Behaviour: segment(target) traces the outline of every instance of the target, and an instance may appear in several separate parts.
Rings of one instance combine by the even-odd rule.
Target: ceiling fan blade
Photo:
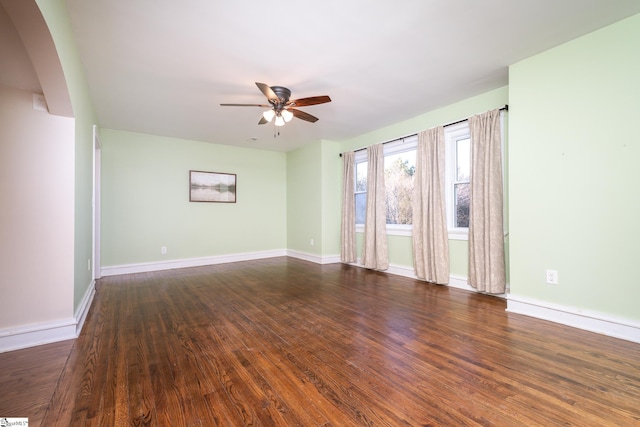
[[[255,82],[255,83],[260,90],[267,98],[270,102],[275,102],[275,103],[279,102],[279,99],[275,92],[273,91],[269,85],[263,83]]]
[[[314,116],[300,110],[289,108],[288,111],[292,112],[294,116],[295,117],[309,122],[314,123],[319,120],[318,118]]]
[[[266,124],[270,122],[268,121],[263,117],[261,117],[260,121],[257,123],[260,125]]]
[[[313,97],[308,97],[290,101],[288,104],[294,106],[298,107],[316,105],[331,102],[330,96],[315,96]]]
[[[219,104],[222,106],[241,106],[245,107],[247,106],[264,107],[269,108],[273,107],[271,105],[261,104],[242,104],[224,103]]]

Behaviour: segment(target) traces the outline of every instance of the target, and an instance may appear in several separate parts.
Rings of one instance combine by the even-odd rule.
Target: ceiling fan
[[[224,106],[247,106],[266,107],[271,109],[264,112],[262,117],[258,123],[260,125],[268,123],[275,117],[275,126],[282,126],[294,117],[313,123],[320,119],[303,111],[299,110],[294,107],[303,107],[331,102],[330,96],[318,96],[303,98],[295,100],[290,100],[291,91],[288,88],[280,86],[270,86],[264,83],[255,83],[260,90],[267,98],[269,104],[234,104],[224,103],[219,105]]]

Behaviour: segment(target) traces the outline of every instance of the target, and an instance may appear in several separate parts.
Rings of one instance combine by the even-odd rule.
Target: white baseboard
[[[416,276],[415,271],[413,267],[407,266],[396,265],[390,264],[389,268],[383,272],[393,274],[414,279],[421,280]],[[462,276],[450,275],[449,283],[444,286],[448,286],[465,290],[474,292],[478,292],[476,290],[467,284],[467,278]],[[362,267],[361,265],[358,266]]]
[[[253,260],[285,256],[287,255],[286,250],[273,250],[271,251],[266,251],[247,253],[231,254],[215,256],[186,259],[171,260],[155,262],[111,266],[101,267],[101,277],[127,274],[149,272],[192,267]]]
[[[95,294],[95,280],[92,280],[83,297],[83,298],[75,312],[74,316],[76,320],[76,337],[79,336]]]
[[[507,307],[506,311],[529,316],[609,336],[626,340],[640,344],[640,323],[626,319],[617,318],[601,313],[582,310],[510,294],[507,298]]]
[[[340,255],[335,255],[323,256],[319,255],[311,254],[304,252],[292,250],[286,250],[287,256],[308,261],[313,262],[319,264],[325,264],[340,263]]]
[[[414,279],[419,280],[415,273],[414,267],[390,264],[388,269],[382,272],[397,275]],[[479,293],[476,289],[469,285],[465,276],[450,275],[449,282],[446,286],[447,286],[472,292]],[[360,259],[355,263],[350,263],[354,266],[364,268],[360,263]],[[491,294],[489,295],[505,298],[505,294]]]
[[[60,321],[22,326],[0,330],[0,353],[10,351],[17,350],[60,341],[76,338],[76,322],[74,318]]]
[[[413,267],[400,265],[390,264],[388,270],[381,270],[381,272],[396,275],[413,279],[419,280],[416,275]],[[362,265],[362,261],[359,257],[354,263],[348,263],[352,266],[362,268],[366,268]],[[339,257],[338,260],[339,263]]]
[[[29,325],[23,325],[0,330],[0,353],[32,347],[77,338],[82,328],[95,294],[95,282],[93,279],[87,289],[72,319],[41,323]]]
[[[413,267],[390,264],[388,269],[382,272],[396,275],[410,278],[418,280],[417,276],[415,274]],[[364,268],[361,264],[352,264]],[[360,260],[357,261],[360,262]]]

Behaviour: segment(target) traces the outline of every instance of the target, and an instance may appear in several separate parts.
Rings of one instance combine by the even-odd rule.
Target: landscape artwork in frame
[[[190,173],[190,202],[211,202],[236,203],[236,174],[196,171],[191,170]]]

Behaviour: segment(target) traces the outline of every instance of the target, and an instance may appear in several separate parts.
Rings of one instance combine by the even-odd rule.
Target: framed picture
[[[232,203],[236,203],[236,174],[198,171],[190,170],[190,179],[189,198],[190,202],[211,202]]]

